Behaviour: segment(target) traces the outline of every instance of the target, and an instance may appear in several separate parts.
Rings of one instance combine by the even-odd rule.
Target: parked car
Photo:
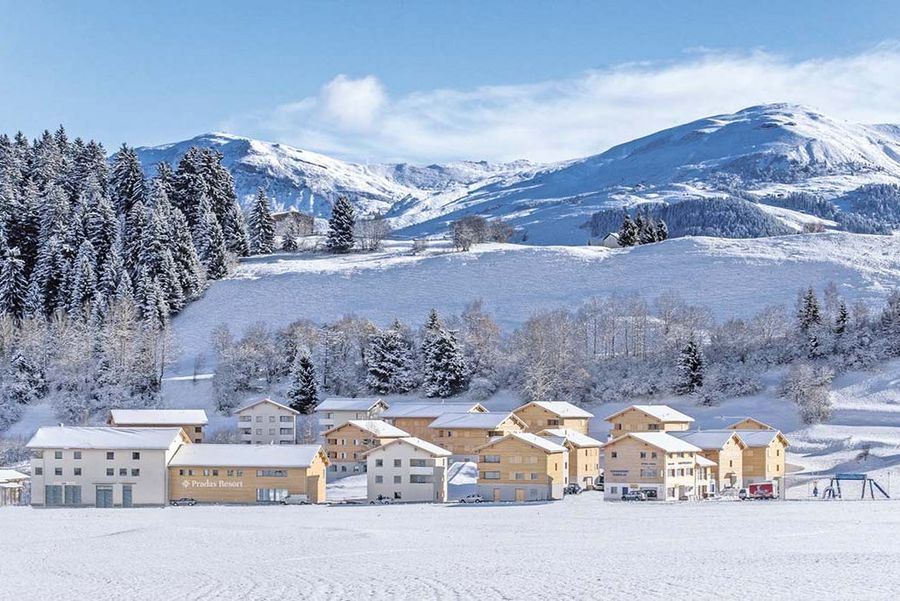
[[[581,493],[584,490],[579,483],[570,483],[565,487],[564,492],[566,494],[576,495]]]
[[[370,504],[392,504],[393,500],[389,497],[382,495],[378,495],[378,497],[370,502]]]
[[[649,500],[655,500],[658,498],[658,494],[656,489],[641,489],[641,493],[642,492],[646,495],[646,499]]]
[[[194,498],[183,497],[182,498],[171,500],[170,503],[173,506],[193,506],[197,504],[197,502]]]
[[[633,490],[623,493],[621,499],[624,501],[647,501],[647,496],[645,492],[640,490]]]
[[[483,496],[479,494],[471,494],[464,497],[459,500],[460,503],[480,503],[484,502]]]
[[[281,504],[288,505],[305,505],[310,503],[308,495],[304,494],[292,494],[294,495],[289,495],[283,499],[282,498]]]

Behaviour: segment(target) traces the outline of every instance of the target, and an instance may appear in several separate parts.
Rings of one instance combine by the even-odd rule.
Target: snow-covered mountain
[[[536,244],[584,243],[592,234],[586,224],[595,212],[646,202],[677,203],[688,199],[735,198],[760,202],[751,212],[783,225],[786,231],[796,231],[812,217],[804,207],[785,206],[776,200],[798,192],[807,192],[847,212],[856,210],[844,196],[869,184],[900,184],[900,127],[891,125],[860,125],[839,121],[807,107],[787,104],[770,104],[698,120],[628,142],[594,156],[551,165],[538,165],[524,161],[504,164],[465,162],[419,167],[406,164],[357,165],[291,147],[216,133],[165,146],[137,149],[146,166],[162,160],[174,162],[192,145],[215,146],[225,155],[225,163],[233,172],[241,198],[251,195],[258,185],[267,186],[279,209],[294,207],[326,217],[336,196],[347,193],[363,213],[385,213],[403,235],[429,235],[443,231],[452,219],[471,213],[507,219],[520,230],[520,238]]]

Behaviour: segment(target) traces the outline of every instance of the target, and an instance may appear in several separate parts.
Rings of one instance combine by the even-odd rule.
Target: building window
[[[241,470],[236,470],[235,474],[237,478],[238,477],[242,477],[243,475],[243,471]]]
[[[256,416],[256,421],[257,423],[261,423],[263,421],[263,417],[261,416]]]
[[[293,435],[293,429],[291,428],[280,428],[280,432],[279,430],[280,435]]]
[[[216,476],[215,477],[219,476],[219,470],[217,469],[213,469],[212,472],[212,476]]]
[[[618,492],[618,487],[614,486],[610,487],[610,492],[613,494],[617,494]]]
[[[74,459],[77,460],[81,460],[82,458],[82,452],[80,451],[74,451]]]
[[[326,412],[325,414],[325,418],[328,419],[333,419],[333,412]]]
[[[271,428],[268,430],[268,434],[271,435],[275,435],[276,430],[275,428]]]
[[[140,475],[140,469],[138,468],[132,468],[131,471],[131,476],[134,477],[139,477]]]
[[[43,471],[42,467],[35,467],[34,470],[34,475],[39,476],[43,475]]]
[[[32,457],[38,459],[42,459],[43,457],[43,451],[41,450],[36,450],[32,452]]]
[[[375,466],[378,467],[383,467],[383,459],[376,459],[375,462]]]
[[[208,469],[203,469],[202,471],[202,475],[206,477],[208,477],[210,474],[210,470]]]
[[[531,475],[531,480],[538,480],[540,479],[540,475],[541,474],[532,472]]]
[[[183,469],[179,469],[179,474],[180,476],[184,476],[185,474],[185,470]]]
[[[410,459],[409,462],[410,467],[427,467],[427,460],[420,458],[416,458],[414,459]]]
[[[288,496],[288,489],[264,488],[257,488],[257,502],[279,502]]]
[[[140,460],[141,457],[140,452],[133,452],[132,455],[132,459],[135,460]]]
[[[114,460],[115,456],[115,453],[113,452],[107,452],[106,455],[106,459],[109,460]]]
[[[482,478],[488,480],[500,480],[500,471],[483,471],[482,474]]]
[[[234,470],[227,470],[226,475],[227,473],[227,477],[233,477],[234,475]]]
[[[251,416],[243,415],[240,416],[239,417],[239,421],[242,422],[249,422],[253,421]]]
[[[622,424],[620,423],[615,423],[613,429],[616,430],[622,430]]]
[[[62,460],[62,451],[55,451],[54,454],[54,459],[60,460],[61,458]]]
[[[484,463],[500,463],[501,459],[499,455],[484,455],[482,459]]]
[[[393,482],[396,484],[401,484],[402,482],[402,476],[398,475],[395,475],[393,478]]]
[[[647,453],[642,451],[641,453],[640,451],[640,458],[642,459],[646,459],[647,457]]]
[[[188,469],[187,471],[187,475],[190,476],[194,476],[194,470],[192,469]]]
[[[616,451],[612,451],[611,454],[611,458],[617,458],[618,456],[617,452]]]
[[[412,484],[429,484],[433,483],[433,476],[429,474],[428,475],[422,474],[411,474],[409,477],[409,482]]]
[[[398,468],[401,467],[402,463],[402,460],[400,459],[394,459],[393,463],[394,467]]]
[[[660,425],[659,424],[651,423],[652,424],[648,424],[648,430],[655,431],[659,430],[660,429]]]
[[[560,425],[560,420],[558,419],[548,419],[547,421],[547,425],[552,426],[556,426]]]
[[[383,476],[379,475],[375,476],[375,482],[379,484],[382,483],[383,483]]]
[[[62,469],[61,467],[57,467],[55,468],[54,469],[54,475],[57,476],[62,476]]]
[[[279,421],[283,423],[288,423],[292,422],[293,418],[292,416],[280,416]]]
[[[269,421],[270,423],[274,423],[276,421],[275,417],[277,416],[269,416]]]
[[[651,457],[652,459],[656,459],[658,457],[657,452],[651,452]]]
[[[525,475],[526,474],[517,472],[515,473],[514,474],[514,480],[523,480],[525,479]]]
[[[333,438],[328,438],[327,440],[326,438],[326,443],[330,445],[337,445],[337,439]]]
[[[107,477],[111,477],[114,476],[114,468],[106,468],[106,475]]]
[[[194,432],[197,433],[202,433],[202,427],[198,426],[195,426],[194,428]]]
[[[266,469],[262,470],[257,470],[257,477],[287,477],[287,470],[279,469]]]
[[[127,476],[128,471],[127,468],[119,468],[119,475],[120,477],[124,477]]]

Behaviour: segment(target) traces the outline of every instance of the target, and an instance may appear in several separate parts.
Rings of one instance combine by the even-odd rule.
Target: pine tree
[[[626,210],[623,217],[623,222],[619,234],[619,244],[623,247],[629,247],[638,244],[638,231],[635,223]]]
[[[329,224],[326,245],[331,252],[338,253],[346,253],[352,251],[354,244],[354,236],[355,218],[353,208],[349,201],[346,197],[340,197],[333,206]]]
[[[184,299],[191,300],[198,297],[205,287],[203,269],[194,246],[187,221],[179,209],[173,209],[171,216],[171,244],[172,256],[182,289],[182,295]]]
[[[223,232],[227,250],[238,256],[247,256],[249,252],[249,242],[243,218],[234,188],[234,182],[229,170],[222,165],[223,154],[213,148],[201,148],[199,152],[199,164],[200,174],[205,181],[210,199],[210,205],[218,220]]]
[[[664,220],[660,219],[661,220],[657,223],[656,232],[656,237],[657,241],[663,241],[668,239],[669,235],[667,224]]]
[[[843,335],[847,329],[849,321],[849,312],[845,303],[842,300],[839,305],[837,314],[835,318],[835,322],[833,332],[838,336]]]
[[[405,393],[415,388],[415,369],[412,348],[412,342],[405,337],[402,326],[399,322],[395,322],[389,329],[375,333],[371,338],[366,354],[367,384],[370,389],[379,394],[398,393]]]
[[[274,252],[275,224],[269,209],[269,203],[264,189],[259,187],[256,198],[250,212],[248,223],[250,234],[250,254],[269,254]]]
[[[650,244],[658,241],[657,230],[657,224],[648,211],[643,220],[643,227],[639,227],[639,238],[640,244]]]
[[[286,395],[291,408],[305,415],[313,414],[318,401],[318,390],[314,367],[309,354],[306,350],[299,350],[296,356],[291,369],[291,383]]]
[[[89,316],[91,312],[91,304],[97,289],[97,280],[94,268],[95,260],[95,251],[89,240],[85,240],[80,247],[73,268],[74,272],[71,279],[67,309],[70,316],[77,318]]]
[[[28,284],[24,272],[24,263],[21,259],[17,248],[13,247],[5,250],[2,259],[3,263],[0,269],[0,313],[11,315],[18,319],[24,315]]]
[[[297,252],[299,249],[296,226],[292,223],[290,223],[287,228],[282,238],[281,250],[284,252]]]
[[[423,372],[423,384],[426,395],[430,397],[447,397],[462,392],[467,382],[467,372],[463,354],[456,339],[454,334],[446,329],[441,322],[436,311],[432,310],[425,328],[422,346]]]
[[[224,237],[220,226],[214,216],[211,216],[209,223],[209,240],[206,255],[205,267],[207,279],[221,279],[227,275],[227,258]]]
[[[675,392],[679,394],[690,394],[701,388],[703,384],[704,368],[704,363],[700,347],[693,335],[680,353],[677,364],[678,372],[678,378],[675,387]]]
[[[634,220],[634,224],[636,232],[635,240],[636,239],[635,244],[642,244],[642,238],[646,233],[646,223],[640,209],[638,209]]]
[[[146,197],[144,176],[140,162],[134,149],[123,144],[119,151],[115,156],[112,163],[111,184],[112,193],[118,214],[129,214],[136,203],[145,203]]]
[[[799,303],[798,312],[798,324],[799,330],[803,333],[808,333],[810,329],[821,324],[821,314],[819,305],[814,291],[811,286],[806,292]]]

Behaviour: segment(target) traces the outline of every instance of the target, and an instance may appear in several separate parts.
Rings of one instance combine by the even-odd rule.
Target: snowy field
[[[224,600],[291,599],[318,600],[405,599],[417,601],[518,599],[716,599],[765,598],[801,600],[844,599],[895,599],[900,582],[900,505],[896,502],[812,502],[604,503],[599,493],[587,493],[552,504],[271,507],[207,507],[121,510],[64,510],[0,509],[0,528],[4,542],[0,599],[33,600],[60,599]]]
[[[560,307],[575,308],[593,296],[639,294],[651,300],[666,291],[675,291],[687,301],[709,307],[718,319],[750,315],[770,305],[794,303],[799,289],[812,284],[820,289],[832,280],[848,300],[880,303],[900,280],[900,237],[872,236],[832,233],[759,239],[683,238],[619,251],[596,247],[539,247],[504,244],[481,245],[466,253],[450,252],[445,244],[414,255],[408,243],[391,242],[384,252],[338,256],[310,253],[257,257],[243,261],[231,278],[213,283],[205,295],[173,320],[173,331],[181,354],[170,375],[190,375],[199,356],[202,370],[211,369],[211,332],[224,323],[238,336],[257,321],[277,328],[303,318],[324,323],[352,313],[384,325],[396,318],[422,324],[430,307],[445,313],[460,313],[471,300],[482,299],[499,324],[510,329],[522,323],[535,311]]]

